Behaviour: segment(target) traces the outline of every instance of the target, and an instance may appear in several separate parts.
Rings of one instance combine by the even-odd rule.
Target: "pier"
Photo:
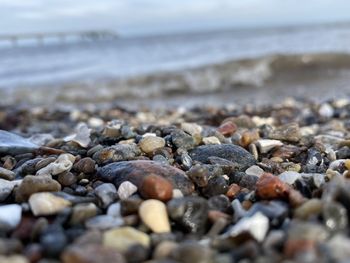
[[[57,32],[35,33],[13,34],[0,35],[0,42],[10,42],[13,46],[17,46],[20,41],[25,40],[35,40],[40,45],[44,43],[46,39],[57,39],[58,41],[65,42],[67,38],[72,37],[79,39],[83,41],[95,41],[103,39],[114,39],[119,37],[115,32],[106,30],[100,31],[96,31],[90,30],[92,31],[83,31],[61,32]]]

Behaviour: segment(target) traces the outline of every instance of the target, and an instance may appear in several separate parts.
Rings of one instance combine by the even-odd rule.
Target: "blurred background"
[[[97,103],[116,102],[127,105],[164,107],[181,105],[188,106],[208,104],[215,105],[230,103],[242,104],[252,102],[257,104],[276,103],[288,96],[307,99],[326,100],[335,97],[347,97],[350,92],[350,2],[346,0],[234,0],[120,0],[116,1],[110,0],[0,0],[0,86],[1,104],[27,103],[34,104]]]

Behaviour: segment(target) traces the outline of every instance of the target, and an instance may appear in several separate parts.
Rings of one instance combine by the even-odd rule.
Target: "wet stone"
[[[171,133],[171,140],[173,144],[174,144],[176,148],[180,148],[188,150],[188,149],[192,149],[195,145],[196,144],[194,138],[190,135],[186,133],[181,130],[177,130]]]
[[[4,205],[0,206],[0,230],[5,232],[13,229],[17,227],[17,226],[20,222],[22,217],[22,207],[19,205],[15,204],[11,204],[9,205]]]
[[[32,152],[37,149],[39,148],[39,146],[29,141],[29,140],[15,134],[2,130],[0,130],[0,153],[5,154],[15,155],[25,153]]]
[[[128,181],[125,181],[119,186],[118,191],[118,197],[122,200],[129,198],[132,195],[137,192],[138,188],[135,185]]]
[[[145,177],[140,187],[139,191],[142,197],[146,199],[155,199],[163,201],[167,201],[171,199],[172,198],[173,190],[172,184],[167,180],[162,177],[155,175],[150,175],[146,177]]]
[[[141,150],[147,154],[149,154],[156,150],[165,146],[165,141],[163,138],[155,136],[145,136],[139,143],[139,147],[140,145]]]
[[[200,146],[189,152],[190,155],[193,160],[198,161],[204,163],[209,163],[209,157],[215,156],[221,158],[226,159],[232,162],[237,164],[240,169],[245,169],[255,164],[254,156],[240,146],[228,144],[223,144],[221,145],[208,145]]]
[[[77,224],[81,224],[87,220],[89,218],[96,216],[97,212],[97,208],[95,204],[93,203],[88,203],[84,204],[78,204],[73,207],[72,212],[70,219],[70,224],[74,225]]]
[[[72,173],[70,172],[66,172],[68,173],[64,173],[60,174],[57,178],[57,181],[63,186],[70,186],[76,183],[77,181],[77,177]]]
[[[21,184],[22,180],[8,181],[9,180],[0,179],[0,201],[3,201],[10,196],[12,192],[15,187]]]
[[[207,197],[210,197],[222,194],[226,194],[226,193],[228,190],[228,180],[227,180],[222,176],[216,176],[209,179],[208,184],[207,186],[202,189],[203,194]]]
[[[185,197],[183,198],[179,198],[173,199],[168,202],[167,206],[169,217],[180,225],[186,231],[190,233],[203,233],[205,230],[207,222],[208,210],[208,206],[207,202],[204,198],[198,197]]]
[[[16,192],[16,199],[18,202],[22,202],[27,200],[32,194],[40,192],[56,192],[61,190],[61,186],[56,180],[52,179],[48,176],[35,176],[27,175],[22,181]]]
[[[194,242],[185,242],[180,244],[173,250],[170,257],[181,262],[186,263],[198,262],[205,263],[212,263],[214,254],[212,250],[209,248]]]
[[[131,160],[134,159],[141,154],[141,152],[139,148],[138,148],[136,144],[117,144],[117,145],[105,148],[102,149],[94,154],[93,157],[97,164],[101,165],[119,161]]]
[[[92,158],[88,157],[84,158],[83,158],[77,162],[73,165],[73,169],[78,172],[80,172],[86,174],[90,174],[95,172],[95,167],[96,163],[95,162]]]
[[[67,244],[68,240],[66,236],[62,227],[58,225],[51,225],[46,229],[44,231],[40,237],[40,243],[43,248],[44,253],[49,257],[58,257],[63,250]]]
[[[142,203],[139,208],[139,213],[140,217],[145,225],[147,225],[153,232],[158,233],[166,233],[171,231],[170,225],[167,212],[167,209],[164,203],[158,200],[152,199],[150,199],[143,202]]]
[[[62,259],[63,263],[100,263],[104,262],[115,263],[125,263],[126,261],[123,256],[118,250],[111,248],[105,247],[101,245],[97,244],[89,244],[91,245],[79,246],[75,245],[68,248],[64,251],[62,255]]]
[[[110,183],[105,183],[100,185],[94,189],[95,194],[99,199],[101,202],[103,208],[106,208],[112,203],[116,200],[117,196],[117,191],[114,185]]]
[[[264,199],[273,199],[286,198],[288,197],[289,187],[276,176],[270,174],[264,173],[259,179],[256,185],[256,194],[259,198]]]
[[[191,179],[193,183],[199,187],[203,187],[207,186],[210,174],[208,169],[204,166],[199,165],[195,165],[187,172],[187,176]]]
[[[208,199],[208,208],[211,210],[217,210],[226,213],[230,211],[231,209],[231,203],[228,197],[224,195],[216,195],[218,196],[214,196]]]
[[[281,126],[277,128],[272,130],[269,135],[268,135],[270,139],[280,140],[284,141],[293,142],[297,142],[301,139],[301,135],[299,127],[299,125],[295,123],[290,123],[292,124],[286,124]]]
[[[184,193],[182,194],[188,195],[194,191],[194,187],[193,183],[189,180],[184,172],[176,168],[169,165],[165,165],[152,161],[131,161],[127,162],[123,162],[113,163],[105,166],[98,170],[97,176],[103,180],[113,182],[118,188],[123,181],[129,181],[135,185],[139,188],[143,182],[144,178],[151,175],[156,175],[164,178],[170,181],[174,188],[180,189]]]
[[[53,194],[46,192],[41,192],[43,193],[38,193],[32,194],[30,198],[29,199],[29,204],[32,211],[35,216],[50,215],[56,214],[61,211],[70,206],[71,204],[72,203],[64,199],[53,195]]]
[[[121,252],[125,252],[131,247],[134,245],[141,245],[147,248],[150,246],[150,237],[145,233],[135,229],[131,227],[120,227],[122,228],[117,228],[106,231],[103,236],[103,244],[105,247],[109,247],[114,248]]]
[[[15,179],[15,174],[14,172],[4,168],[0,167],[0,178],[7,180],[11,180],[10,181]]]
[[[97,215],[99,216],[92,217],[86,220],[85,223],[86,228],[94,230],[105,230],[121,226],[124,224],[124,220],[121,218],[116,218],[112,216],[108,215]]]

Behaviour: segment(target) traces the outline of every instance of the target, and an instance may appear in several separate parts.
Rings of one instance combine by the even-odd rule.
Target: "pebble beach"
[[[190,108],[143,109],[133,110],[116,105],[80,107],[5,106],[0,109],[0,263],[134,263],[138,262],[159,263],[300,262],[348,262],[350,242],[349,231],[350,200],[350,101],[347,97],[321,102],[291,99],[265,105],[198,106]]]

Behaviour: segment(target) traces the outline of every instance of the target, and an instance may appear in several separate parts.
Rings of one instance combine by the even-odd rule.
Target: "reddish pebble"
[[[269,199],[267,200],[273,199],[288,198],[289,192],[289,186],[282,182],[278,177],[268,173],[264,173],[259,179],[256,185],[256,196],[262,199]]]
[[[237,128],[236,124],[230,121],[227,121],[220,125],[221,126],[217,129],[222,135],[227,136],[227,137],[232,135],[237,129]]]
[[[247,147],[253,142],[259,139],[260,137],[260,136],[257,130],[252,130],[254,131],[246,131],[243,133],[239,143],[240,143],[241,146],[245,148]]]
[[[297,256],[299,254],[304,252],[312,251],[315,253],[316,248],[316,244],[315,241],[311,240],[287,240],[284,247],[284,254],[289,258],[293,258]]]
[[[81,246],[71,246],[66,249],[62,255],[62,263],[99,263],[106,262],[121,263],[125,263],[126,261],[121,253],[116,250],[117,249],[106,247],[101,246],[103,245],[91,244],[93,245]]]
[[[226,194],[227,197],[232,200],[233,199],[237,196],[241,189],[241,187],[239,185],[235,184],[231,184],[229,187],[229,188]]]
[[[146,176],[141,185],[140,189],[140,193],[143,198],[148,199],[156,199],[162,201],[167,201],[171,199],[172,197],[173,188],[171,183],[167,180],[162,177],[155,175],[148,175],[150,176]]]

